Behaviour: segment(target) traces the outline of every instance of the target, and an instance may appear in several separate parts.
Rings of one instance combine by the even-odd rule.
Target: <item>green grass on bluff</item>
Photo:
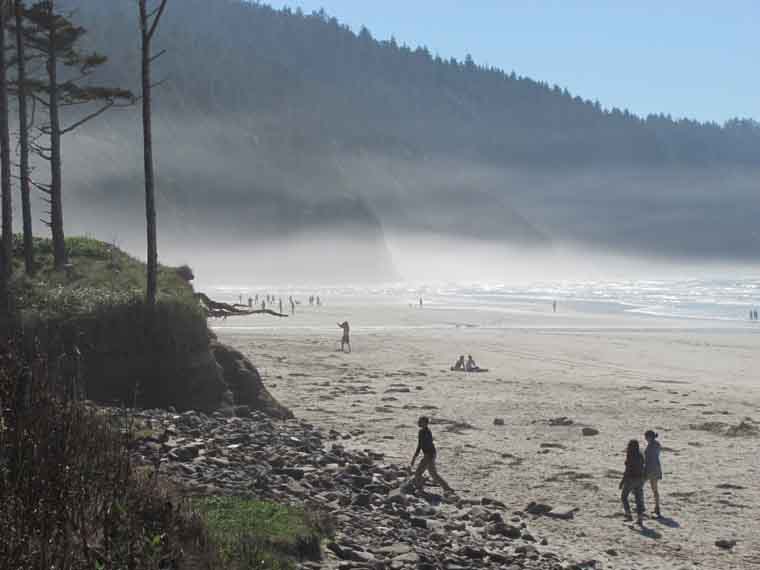
[[[332,534],[331,524],[327,520],[307,511],[303,508],[248,498],[227,496],[198,498],[192,501],[192,506],[203,518],[208,526],[210,537],[220,551],[222,558],[229,568],[260,568],[268,570],[285,570],[293,567],[295,559],[320,559],[321,540]]]
[[[14,278],[12,284],[17,309],[23,312],[35,314],[43,318],[72,317],[95,313],[110,307],[138,302],[144,297],[146,282],[146,265],[113,245],[88,237],[72,237],[65,240],[70,267],[65,272],[56,272],[53,267],[52,243],[50,239],[35,238],[34,245],[37,270],[33,277],[26,276],[23,267],[23,249],[20,236],[16,236],[14,243]],[[158,302],[173,301],[197,309],[199,303],[194,299],[192,286],[179,275],[176,268],[160,266],[158,284]]]

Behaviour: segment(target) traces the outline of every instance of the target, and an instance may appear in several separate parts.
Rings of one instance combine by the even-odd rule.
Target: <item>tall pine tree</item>
[[[63,270],[67,262],[64,233],[63,216],[61,138],[113,107],[124,103],[131,104],[134,98],[130,92],[123,89],[91,85],[86,81],[107,59],[102,54],[82,52],[78,45],[86,32],[84,28],[77,26],[65,16],[56,11],[56,0],[45,0],[36,3],[27,10],[26,15],[28,23],[24,33],[28,46],[43,55],[46,62],[46,80],[28,81],[36,100],[47,108],[49,121],[41,130],[49,139],[50,147],[35,146],[39,154],[51,163],[50,185],[36,185],[47,195],[50,206],[50,218],[47,222],[51,229],[53,244],[54,263],[56,270]],[[77,116],[67,127],[62,124],[61,110],[65,108],[79,106],[96,103],[97,109],[83,116]]]
[[[137,0],[139,12],[141,37],[142,99],[142,106],[144,149],[145,200],[146,208],[147,236],[147,272],[146,303],[150,309],[155,305],[157,293],[157,284],[158,262],[153,151],[152,128],[152,92],[151,63],[161,54],[153,55],[152,50],[152,41],[165,10],[168,0],[159,0],[156,6],[150,11],[147,0]]]
[[[0,186],[2,209],[2,233],[0,251],[1,263],[0,274],[0,319],[5,323],[10,311],[10,280],[12,272],[12,198],[9,122],[7,68],[7,59],[5,47],[7,26],[11,13],[11,0],[0,0]]]
[[[19,152],[20,158],[19,169],[20,192],[22,207],[23,243],[24,249],[25,269],[27,274],[33,274],[35,270],[31,205],[31,191],[29,153],[29,121],[28,112],[26,47],[24,37],[25,4],[23,0],[14,0],[14,28],[16,55],[19,134]]]

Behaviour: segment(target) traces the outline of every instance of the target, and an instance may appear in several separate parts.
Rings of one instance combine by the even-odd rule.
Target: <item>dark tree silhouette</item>
[[[26,273],[32,275],[35,270],[31,205],[31,192],[29,154],[29,121],[28,112],[26,47],[24,37],[24,30],[25,6],[23,0],[14,0],[15,37],[16,47],[17,89],[19,132],[19,174],[22,209],[23,238],[25,267]]]
[[[2,196],[2,246],[0,250],[2,261],[0,284],[0,317],[7,316],[10,305],[9,285],[12,272],[12,247],[13,243],[12,214],[12,198],[9,120],[7,66],[7,57],[5,47],[7,26],[11,13],[11,2],[7,0],[0,0],[0,7],[0,170],[0,181]]]
[[[162,54],[152,54],[152,42],[161,19],[165,11],[167,0],[159,0],[154,9],[150,11],[147,0],[138,0],[140,19],[141,42],[142,108],[144,152],[145,199],[146,211],[147,233],[147,276],[146,301],[149,307],[153,307],[156,301],[158,264],[154,173],[152,127],[152,95],[151,62]]]
[[[48,109],[49,123],[41,128],[42,133],[50,138],[50,147],[35,146],[39,154],[51,163],[51,177],[49,185],[35,184],[49,197],[50,219],[44,222],[51,226],[55,269],[63,270],[67,262],[63,220],[61,138],[121,102],[133,100],[131,92],[122,89],[82,84],[98,67],[106,63],[106,57],[95,52],[87,53],[80,51],[78,45],[87,30],[73,24],[69,19],[57,12],[55,0],[44,0],[33,5],[26,13],[30,25],[25,30],[25,39],[32,48],[42,54],[46,61],[46,81],[29,82],[30,89],[34,91],[36,100]],[[75,119],[71,125],[63,126],[61,120],[61,108],[82,106],[91,103],[99,104],[97,110]],[[59,65],[64,65],[67,71],[59,81]]]

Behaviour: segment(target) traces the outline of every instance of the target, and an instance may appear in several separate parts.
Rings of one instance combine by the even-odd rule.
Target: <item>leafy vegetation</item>
[[[306,558],[319,559],[321,539],[331,532],[330,525],[299,507],[240,497],[205,497],[193,501],[192,505],[204,518],[208,526],[210,539],[217,545],[223,561],[233,568],[264,568],[279,570],[292,567],[292,560]]]
[[[66,318],[93,314],[119,306],[140,303],[144,296],[146,277],[145,265],[113,245],[87,237],[72,237],[65,239],[69,267],[66,272],[55,271],[51,239],[34,238],[37,271],[32,278],[23,272],[23,244],[19,235],[14,242],[15,279],[12,284],[17,309],[23,312],[31,313],[47,319]],[[176,302],[196,310],[198,305],[193,296],[193,288],[175,268],[161,267],[159,273],[159,300],[165,302]]]
[[[0,450],[0,558],[4,570],[17,570],[33,568],[131,568],[135,570],[176,567],[179,560],[189,556],[206,562],[204,568],[220,568],[216,554],[208,545],[205,527],[186,502],[179,500],[153,473],[134,469],[124,434],[132,430],[127,414],[116,421],[81,403],[58,401],[50,384],[36,381],[34,366],[31,374],[12,344],[0,350]]]

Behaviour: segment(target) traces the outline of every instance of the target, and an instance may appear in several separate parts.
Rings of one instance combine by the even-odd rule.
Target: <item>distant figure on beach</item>
[[[282,298],[279,298],[279,313],[282,314]]]
[[[464,371],[465,369],[465,359],[463,355],[460,355],[459,359],[456,362],[451,368],[452,371]]]
[[[291,308],[291,315],[294,315],[295,313],[295,304],[294,300],[292,296],[289,297],[289,301]]]
[[[657,440],[659,434],[649,429],[645,434],[645,438],[647,442],[647,446],[645,450],[645,479],[650,482],[655,501],[655,508],[654,512],[657,517],[661,517],[660,502],[660,498],[658,486],[659,482],[663,478],[660,460],[661,445]]]
[[[429,418],[425,416],[421,416],[418,421],[419,430],[418,435],[418,445],[411,462],[411,468],[414,469],[414,465],[418,456],[422,453],[423,457],[415,472],[414,479],[414,484],[417,489],[422,490],[424,486],[423,477],[426,471],[430,474],[431,478],[448,493],[452,493],[453,489],[448,484],[438,473],[436,467],[436,461],[437,453],[432,434],[429,428]]]
[[[343,328],[343,333],[341,341],[341,351],[345,353],[345,347],[348,346],[348,352],[351,353],[350,336],[350,327],[348,321],[344,321],[343,323],[338,323],[338,327]]]
[[[264,311],[266,310],[266,301],[262,299],[261,304],[261,310]]]
[[[621,490],[621,499],[625,513],[626,520],[632,520],[631,509],[628,498],[632,491],[635,498],[638,524],[642,524],[643,520],[644,506],[644,496],[643,491],[645,472],[645,461],[640,449],[638,440],[630,440],[627,446],[626,454],[625,469],[624,474],[620,482],[619,487]]]
[[[249,309],[253,307],[253,300],[249,295],[248,300],[248,305]]]
[[[557,303],[555,299],[552,304],[553,312],[554,313],[556,313],[557,307]]]
[[[257,305],[258,305],[259,295],[257,294],[255,295],[254,304]]]
[[[423,299],[421,296],[419,299],[419,308],[422,309],[423,307]]]
[[[467,361],[465,365],[465,370],[468,372],[479,372],[483,370],[475,363],[475,362],[472,356],[473,355],[468,355]]]
[[[316,304],[318,307],[321,306],[321,300],[320,296],[317,296],[316,299]]]

